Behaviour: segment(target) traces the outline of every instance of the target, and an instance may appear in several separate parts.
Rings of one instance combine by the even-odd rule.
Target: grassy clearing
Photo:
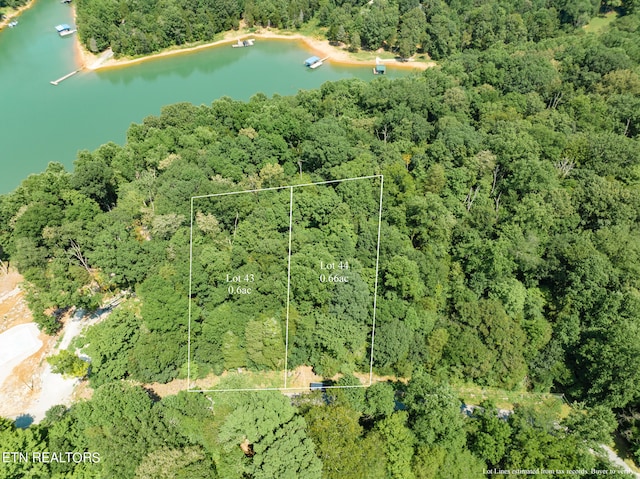
[[[317,19],[312,19],[312,20],[304,24],[299,28],[291,31],[291,33],[300,34],[312,38],[325,40],[327,28],[319,26]],[[278,30],[279,33],[286,34],[288,30]]]
[[[611,11],[603,15],[599,15],[595,17],[586,25],[583,28],[586,32],[591,33],[600,34],[618,17],[618,13],[614,11]]]
[[[552,410],[561,418],[567,417],[571,410],[570,406],[564,402],[561,396],[555,395],[548,393],[536,393],[525,391],[508,391],[497,388],[487,387],[483,387],[471,384],[461,384],[452,386],[458,394],[461,400],[466,404],[478,405],[485,400],[491,400],[498,408],[512,410],[515,405],[521,405]]]

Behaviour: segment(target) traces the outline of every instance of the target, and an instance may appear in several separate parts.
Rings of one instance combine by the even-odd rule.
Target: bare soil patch
[[[17,288],[11,291],[16,293],[9,296],[5,296],[4,300],[0,302],[0,333],[19,325],[32,322],[32,316],[24,298],[24,293]]]
[[[37,337],[43,344],[38,351],[24,360],[14,367],[7,378],[0,387],[0,416],[7,417],[15,417],[25,412],[25,407],[38,397],[40,393],[41,379],[41,372],[45,362],[48,352],[52,350],[55,345],[55,338],[47,335],[41,332]]]
[[[9,270],[8,274],[0,274],[0,333],[18,325],[28,323],[32,321],[32,315],[28,308],[24,299],[24,292],[19,288],[24,279],[20,274],[13,270]]]
[[[300,366],[289,372],[288,382],[287,386],[291,388],[309,389],[311,382],[322,382],[323,378],[313,372],[313,368],[310,366]]]
[[[37,339],[41,346],[30,356],[12,360],[10,351],[5,350],[5,360],[0,375],[0,417],[15,417],[27,414],[31,415],[38,421],[43,418],[47,409],[58,403],[68,404],[74,397],[73,391],[77,381],[52,373],[46,358],[69,344],[72,339],[80,333],[83,326],[87,323],[79,317],[69,315],[63,319],[65,326],[57,336],[50,336],[40,332],[29,332],[34,337],[29,337],[31,343]],[[29,325],[35,330],[32,316],[20,287],[23,278],[14,270],[0,276],[0,334],[19,326]],[[16,332],[16,342],[23,343],[27,340],[23,331]],[[90,392],[82,389],[77,397],[90,397]],[[55,346],[60,339],[60,346]],[[17,344],[18,349],[22,344]]]

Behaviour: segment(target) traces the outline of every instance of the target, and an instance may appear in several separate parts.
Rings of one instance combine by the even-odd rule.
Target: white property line
[[[292,236],[293,188],[334,184],[344,182],[379,178],[380,186],[376,256],[373,301],[372,329],[369,384],[345,386],[323,386],[323,389],[338,389],[359,388],[371,386],[373,382],[373,352],[375,333],[380,246],[384,175],[370,175],[343,179],[276,187],[253,189],[204,195],[192,196],[190,200],[190,224],[189,273],[188,340],[187,385],[187,392],[236,392],[259,391],[306,391],[310,387],[287,387],[289,330],[290,298],[291,270]],[[192,298],[193,233],[194,199],[199,199],[267,191],[277,191],[286,189],[290,189],[289,222],[288,258],[287,285],[286,314],[285,347],[284,372],[284,387],[253,388],[239,389],[191,389],[191,336]]]
[[[286,319],[285,342],[285,353],[284,376],[284,387],[287,388],[288,359],[289,328],[290,298],[290,289],[291,267],[292,232],[292,222],[293,200],[293,187],[291,187],[290,192],[289,226],[288,260],[287,289]]]
[[[193,253],[193,208],[194,200],[192,196],[190,203],[190,236],[189,259],[189,285],[188,308],[188,350],[187,373],[187,389],[190,390],[191,386],[190,362],[191,356],[191,333],[192,295],[192,275]]]
[[[188,389],[187,392],[200,392],[204,393],[215,392],[244,392],[267,391],[308,391],[310,387],[288,387],[280,388],[276,387],[260,388],[216,389]],[[367,385],[356,385],[334,386],[322,386],[322,389],[349,389],[370,387]],[[426,393],[426,396],[438,396],[435,394],[431,395]]]
[[[349,178],[337,180],[331,180],[320,182],[291,185],[276,187],[244,190],[231,192],[219,193],[195,196],[191,197],[191,200],[196,199],[238,194],[245,193],[282,190],[282,189],[312,186],[320,185],[324,185],[349,181],[378,178],[383,179],[383,175],[373,175],[367,176]]]
[[[369,380],[369,386],[372,386],[373,376],[373,363],[374,357],[373,357],[375,334],[376,321],[377,299],[379,264],[380,243],[381,231],[382,206],[383,202],[383,187],[384,179],[382,175],[380,177],[380,190],[379,213],[379,219],[377,237],[377,242],[376,261],[375,270],[373,308],[372,334],[371,343],[371,351]]]

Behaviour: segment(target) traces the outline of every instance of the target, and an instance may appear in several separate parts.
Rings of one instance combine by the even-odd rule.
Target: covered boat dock
[[[321,59],[320,58],[316,56],[312,56],[305,60],[304,64],[306,65],[304,66],[310,67],[315,64],[321,61]]]

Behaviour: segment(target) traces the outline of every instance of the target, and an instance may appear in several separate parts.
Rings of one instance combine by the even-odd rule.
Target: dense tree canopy
[[[396,53],[402,58],[409,58],[419,51],[437,60],[464,50],[483,50],[499,44],[507,45],[562,36],[563,32],[579,29],[601,10],[606,11],[612,7],[589,0],[515,2],[495,0],[478,5],[448,0],[437,0],[423,3],[401,0],[379,0],[374,2],[330,0],[318,2],[306,0],[208,0],[197,2],[186,0],[163,0],[159,2],[142,2],[131,0],[77,0],[79,34],[85,46],[94,53],[110,47],[116,55],[144,55],[175,45],[213,40],[216,33],[238,28],[241,22],[250,27],[258,26],[285,29],[297,29],[310,22],[321,27],[330,41],[349,45],[351,50],[384,48]],[[629,13],[634,9],[630,1],[617,6],[618,10]]]

